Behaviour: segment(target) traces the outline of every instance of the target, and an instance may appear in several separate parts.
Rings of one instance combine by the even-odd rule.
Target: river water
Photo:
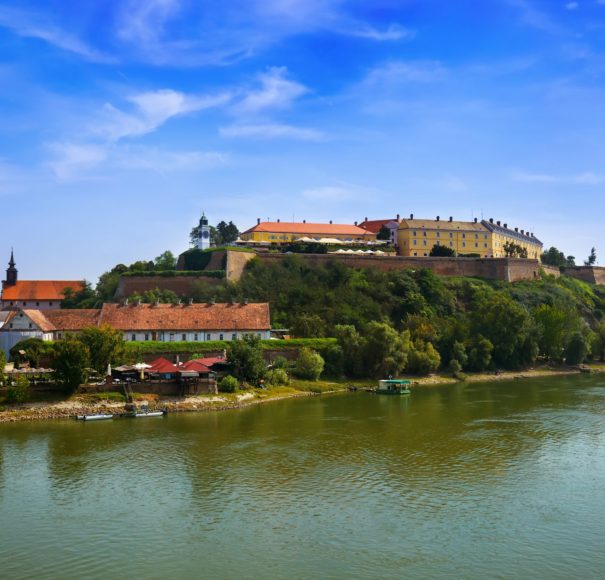
[[[425,388],[401,398],[356,393],[281,401],[235,411],[82,424],[64,421],[0,425],[0,576],[4,578],[352,578],[486,578],[604,578],[605,570],[605,377],[572,377]]]

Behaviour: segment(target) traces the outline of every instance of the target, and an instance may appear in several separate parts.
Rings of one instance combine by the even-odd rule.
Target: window
[[[478,234],[475,234],[475,239],[478,239]]]
[[[417,232],[415,231],[413,231],[413,236],[416,236],[417,234]]]
[[[449,233],[449,237],[452,238],[453,238],[453,233]]]
[[[27,304],[28,303],[24,301],[23,304],[23,306],[26,306]]]
[[[423,236],[426,237],[427,235],[426,230],[424,233],[423,231]]]
[[[417,252],[413,252],[415,253],[412,255],[417,256]]]
[[[36,306],[40,306],[40,303],[38,302],[36,302]]]
[[[236,340],[237,338],[237,334],[232,334],[232,340]]]
[[[413,245],[417,245],[417,240],[413,240]]]
[[[28,324],[30,325],[28,325],[30,329],[34,326],[30,323]]]
[[[466,247],[466,243],[464,241],[462,244],[463,247]]]
[[[427,257],[427,253],[424,253],[423,256],[426,257]]]
[[[136,341],[136,334],[132,334],[131,336],[131,340],[134,341]]]
[[[478,247],[478,243],[475,243],[475,247],[477,248]]]
[[[211,336],[210,333],[207,333],[206,336],[206,340],[209,341],[211,340]]]
[[[484,243],[484,247],[487,248],[487,243]]]
[[[257,334],[258,339],[259,338],[263,337],[262,336],[260,332],[258,333]]]
[[[145,341],[149,341],[149,334],[145,334]]]
[[[440,232],[437,232],[436,237],[439,238],[440,238]]]
[[[10,323],[9,327],[12,329],[13,327],[13,323]]]
[[[466,236],[466,235],[464,232],[462,235],[463,240],[465,238]]]
[[[199,340],[198,335],[198,333],[195,333],[194,336],[194,341],[198,341]]]
[[[182,341],[185,342],[186,342],[187,339],[186,334],[183,333],[182,336]]]
[[[426,246],[427,244],[427,240],[423,240],[423,245]]]
[[[224,340],[224,337],[222,333],[220,334],[219,335],[219,340],[222,341]]]
[[[450,247],[453,247],[453,242],[450,241],[449,243]]]
[[[53,302],[49,302],[49,306],[53,306]]]
[[[174,335],[175,337],[174,333],[170,333],[169,340],[171,342],[175,341],[174,340]]]

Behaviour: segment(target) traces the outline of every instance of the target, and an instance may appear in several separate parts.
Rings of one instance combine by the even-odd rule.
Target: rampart
[[[441,276],[475,277],[494,280],[501,280],[511,282],[523,280],[530,280],[539,278],[541,264],[536,260],[511,258],[454,258],[428,257],[424,258],[393,256],[368,256],[335,254],[296,254],[302,261],[310,265],[323,265],[335,261],[353,268],[373,268],[383,272],[404,269],[429,269]],[[267,253],[257,255],[258,259],[267,264],[275,263],[284,259],[286,255]]]
[[[220,286],[224,284],[224,279],[199,276],[176,276],[172,277],[156,276],[122,276],[115,294],[115,299],[126,298],[134,294],[141,294],[145,292],[157,289],[174,291],[178,296],[190,296],[195,289],[196,284],[200,282],[208,286]]]
[[[563,270],[563,274],[592,284],[605,285],[605,267],[587,266],[579,266],[575,267],[568,267]]]

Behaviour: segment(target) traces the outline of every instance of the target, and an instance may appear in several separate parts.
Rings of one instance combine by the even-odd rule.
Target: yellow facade
[[[259,243],[275,243],[282,244],[296,241],[305,238],[316,241],[322,239],[334,239],[344,242],[352,243],[376,241],[376,234],[355,225],[341,224],[323,224],[300,222],[293,223],[283,222],[261,222],[240,235],[241,240]]]
[[[400,255],[415,257],[428,257],[434,245],[441,245],[453,249],[458,255],[465,254],[477,254],[482,257],[489,257],[491,253],[491,234],[481,223],[472,222],[413,219],[403,219],[398,230],[398,246]]]
[[[457,255],[473,254],[482,257],[506,257],[505,247],[506,243],[513,243],[525,249],[528,258],[539,260],[542,252],[542,243],[529,232],[508,229],[506,225],[502,226],[499,222],[487,221],[466,222],[449,220],[430,220],[409,218],[402,220],[398,232],[398,251],[400,255],[415,257],[428,257],[435,244],[445,246],[455,251]]]

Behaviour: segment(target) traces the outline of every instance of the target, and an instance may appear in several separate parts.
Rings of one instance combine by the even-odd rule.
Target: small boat
[[[87,421],[102,420],[112,419],[114,415],[110,414],[96,414],[92,415],[80,415],[76,416],[76,419],[79,420]]]
[[[167,413],[163,410],[159,410],[161,411],[143,411],[135,412],[132,416],[136,418],[149,417],[157,417],[165,415]]]
[[[411,382],[407,380],[387,379],[385,380],[380,380],[378,385],[373,392],[377,394],[390,395],[404,395],[412,393],[410,389]]]

